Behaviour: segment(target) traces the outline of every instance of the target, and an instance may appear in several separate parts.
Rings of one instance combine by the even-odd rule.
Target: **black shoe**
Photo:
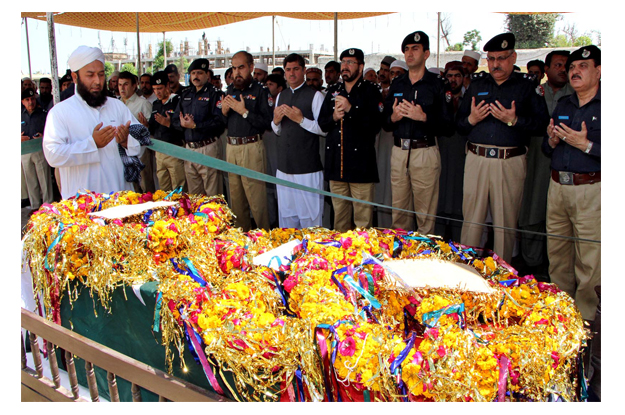
[[[22,199],[21,202],[21,208],[24,208],[30,206],[30,203],[28,198],[24,199]]]

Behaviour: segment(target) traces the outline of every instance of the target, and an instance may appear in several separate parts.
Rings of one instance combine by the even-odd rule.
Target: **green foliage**
[[[574,46],[580,47],[590,45],[594,42],[592,40],[589,36],[583,35],[582,35],[575,40]]]
[[[126,64],[122,65],[120,72],[127,71],[131,72],[132,74],[137,75],[137,70],[134,64],[130,63],[124,63]]]
[[[548,44],[552,47],[558,48],[567,47],[572,47],[571,43],[564,34],[560,34],[556,36],[555,36],[551,42]]]
[[[462,45],[470,45],[472,49],[473,50],[477,50],[478,43],[482,41],[482,38],[479,31],[475,29],[474,29],[464,34],[464,40]]]
[[[534,14],[526,15],[508,14],[506,20],[506,30],[515,34],[516,40],[516,49],[527,49],[542,48],[550,44],[554,37],[555,24],[562,16],[556,13],[545,13],[543,14]]]
[[[463,49],[463,44],[461,43],[457,43],[455,44],[450,46],[445,50],[450,51],[462,51]]]
[[[162,40],[161,42],[158,42],[158,50],[156,54],[156,57],[163,57],[164,55],[163,44]],[[171,40],[166,40],[166,46],[168,55],[173,52],[174,48],[172,43]]]
[[[164,68],[164,57],[162,56],[158,56],[154,58],[153,65],[153,70],[154,72],[165,69]]]
[[[110,76],[114,71],[115,70],[113,64],[109,62],[105,62],[104,67],[105,71],[105,75],[106,79],[109,79]]]

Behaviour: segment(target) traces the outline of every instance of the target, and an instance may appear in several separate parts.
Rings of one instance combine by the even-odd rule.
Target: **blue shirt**
[[[564,124],[576,131],[580,131],[582,122],[585,122],[587,130],[587,139],[594,143],[589,155],[561,140],[554,150],[548,143],[549,136],[545,134],[542,147],[544,153],[551,158],[551,169],[576,173],[587,173],[601,171],[601,86],[600,83],[597,93],[591,101],[580,107],[577,93],[561,98],[552,115],[555,125]]]

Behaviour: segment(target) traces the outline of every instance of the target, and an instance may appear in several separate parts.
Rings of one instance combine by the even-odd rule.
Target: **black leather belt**
[[[227,142],[231,145],[240,145],[257,142],[261,140],[262,140],[262,135],[258,134],[254,136],[240,137],[228,137]]]
[[[527,150],[525,146],[520,147],[510,148],[506,149],[494,147],[486,147],[468,142],[468,149],[475,154],[481,156],[488,158],[509,159],[509,158],[525,154]]]
[[[551,172],[552,179],[556,182],[562,185],[578,185],[591,184],[601,182],[601,171],[588,173],[576,173],[553,170]]]
[[[394,145],[401,148],[403,150],[424,148],[436,146],[436,139],[433,137],[425,137],[421,139],[418,139],[394,138]]]
[[[195,149],[203,147],[207,145],[211,144],[217,140],[214,138],[210,138],[210,139],[202,141],[194,142],[187,142],[186,144],[188,148]]]

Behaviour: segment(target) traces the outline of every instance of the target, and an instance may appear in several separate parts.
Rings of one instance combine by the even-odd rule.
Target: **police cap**
[[[166,66],[164,70],[165,74],[176,73],[178,72],[178,69],[176,65],[174,64],[170,64]]]
[[[403,53],[407,45],[416,44],[421,44],[424,51],[429,50],[429,38],[427,34],[422,31],[417,31],[412,33],[411,33],[405,37],[402,43],[401,48],[402,53]]]
[[[22,90],[21,99],[23,100],[27,98],[35,96],[35,92],[34,89],[30,88],[26,88],[23,92]]]
[[[188,73],[190,73],[194,70],[202,70],[208,73],[209,66],[209,62],[208,59],[204,58],[198,58],[193,61],[190,65],[188,69]]]
[[[497,52],[510,50],[514,49],[516,39],[513,33],[508,32],[497,35],[491,39],[485,44],[484,49],[485,52]]]
[[[351,48],[344,50],[340,55],[339,60],[341,60],[346,57],[352,57],[357,59],[359,63],[364,63],[364,54],[362,50],[355,48]]]
[[[167,86],[167,84],[169,81],[169,79],[166,74],[165,71],[159,71],[152,75],[152,79],[150,81],[150,85],[154,86],[155,85],[163,85]]]
[[[575,61],[580,60],[592,59],[595,61],[595,65],[597,66],[601,65],[601,50],[597,46],[593,45],[588,45],[590,46],[585,46],[571,53],[567,60],[566,67],[566,71],[568,72],[570,64]]]

